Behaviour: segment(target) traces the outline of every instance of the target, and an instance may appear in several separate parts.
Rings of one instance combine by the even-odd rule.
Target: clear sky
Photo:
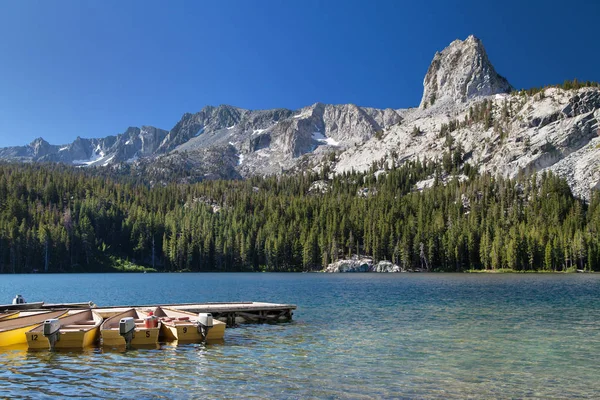
[[[293,109],[316,103],[353,103],[364,106],[401,108],[418,106],[422,92],[422,81],[433,55],[454,40],[473,34],[481,39],[496,70],[518,88],[563,82],[567,79],[600,80],[600,1],[563,1],[543,0],[498,1],[306,0],[213,0],[176,1],[130,0],[0,0],[0,146],[23,145],[40,136],[54,144],[68,143],[78,137],[101,137],[125,131],[128,126],[151,125],[170,130],[184,112],[196,112],[206,105],[228,104],[251,109],[283,107]]]

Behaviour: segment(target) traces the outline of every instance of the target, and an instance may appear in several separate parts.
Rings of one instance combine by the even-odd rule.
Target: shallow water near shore
[[[21,294],[29,301],[64,302],[91,301],[99,305],[224,301],[260,301],[297,304],[292,323],[273,325],[246,325],[227,330],[223,344],[162,345],[160,349],[145,349],[120,352],[92,348],[82,352],[30,352],[17,348],[0,349],[0,397],[40,398],[71,397],[139,398],[242,397],[265,398],[550,398],[590,398],[600,393],[600,309],[600,274],[551,275],[513,274],[237,274],[88,274],[66,275],[0,275],[0,303],[8,303],[15,294]]]

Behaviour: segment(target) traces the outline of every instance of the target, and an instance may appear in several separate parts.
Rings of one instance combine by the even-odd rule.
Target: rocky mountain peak
[[[37,146],[47,144],[49,143],[42,138],[43,137],[39,137],[35,139],[30,143],[30,146]]]
[[[472,35],[463,41],[457,39],[442,51],[436,53],[424,79],[424,91],[420,107],[425,108],[439,102],[463,102],[478,96],[487,96],[499,93],[507,93],[511,91],[512,87],[506,79],[498,74],[489,60],[481,40]]]
[[[47,154],[51,149],[51,145],[46,141],[43,138],[39,137],[32,141],[29,146],[31,147],[32,152],[34,156],[43,156]]]

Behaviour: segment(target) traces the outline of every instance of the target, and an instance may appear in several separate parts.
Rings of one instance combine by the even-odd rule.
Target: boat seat
[[[189,320],[181,321],[174,320],[169,323],[176,325],[194,325],[194,322]]]
[[[72,324],[69,324],[63,325],[61,326],[79,325],[84,325],[91,326],[96,325],[96,322],[92,320],[86,320],[82,321],[78,321]]]
[[[61,329],[87,329],[91,327],[93,327],[93,325],[87,324],[70,324],[72,325],[67,325],[61,326]]]

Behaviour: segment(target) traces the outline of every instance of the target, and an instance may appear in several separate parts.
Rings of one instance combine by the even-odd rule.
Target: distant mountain
[[[267,110],[247,110],[226,105],[206,107],[196,114],[186,113],[170,131],[147,126],[129,128],[122,134],[99,139],[77,139],[71,144],[52,145],[40,138],[25,146],[0,149],[0,159],[29,162],[59,162],[83,166],[104,166],[146,177],[151,182],[168,182],[175,176],[191,181],[222,178],[231,179],[312,169],[320,170],[325,166],[334,173],[354,170],[365,171],[378,161],[380,165],[398,164],[419,157],[441,159],[445,154],[458,151],[466,161],[480,170],[510,176],[523,172],[550,170],[566,178],[576,194],[587,198],[590,189],[600,186],[600,140],[598,136],[598,119],[600,115],[600,91],[597,87],[547,88],[537,93],[515,92],[507,80],[498,74],[489,60],[481,41],[470,35],[465,41],[455,40],[445,49],[435,54],[424,80],[424,93],[419,108],[393,110],[317,103],[298,110],[277,109]]]
[[[87,166],[105,166],[121,162],[131,162],[141,157],[149,157],[154,155],[168,133],[164,130],[149,126],[142,126],[141,128],[133,127],[128,128],[124,133],[116,136],[109,136],[99,139],[84,139],[78,136],[73,143],[62,145],[51,145],[42,138],[36,139],[28,145],[14,147],[0,148],[0,159],[33,162],[59,162],[76,165]]]

